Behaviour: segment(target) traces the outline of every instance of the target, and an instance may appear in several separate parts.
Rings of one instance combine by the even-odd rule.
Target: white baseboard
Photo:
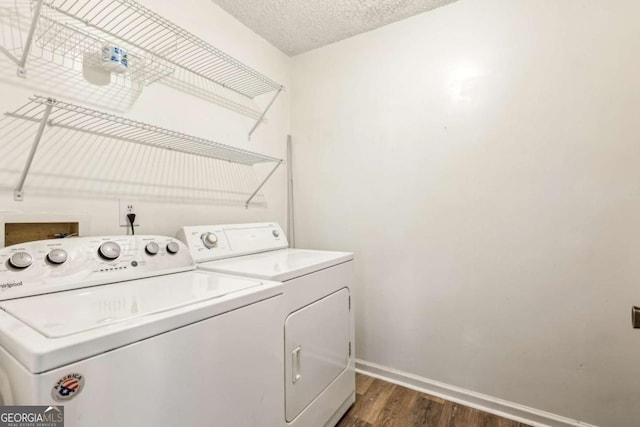
[[[536,409],[457,387],[365,361],[356,359],[356,371],[363,374],[425,393],[502,417],[537,427],[598,427],[593,425],[571,419]]]

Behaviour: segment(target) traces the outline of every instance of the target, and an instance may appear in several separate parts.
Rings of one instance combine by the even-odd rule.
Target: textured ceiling
[[[299,0],[212,0],[247,26],[287,54],[293,56],[388,24],[456,1],[454,0]]]

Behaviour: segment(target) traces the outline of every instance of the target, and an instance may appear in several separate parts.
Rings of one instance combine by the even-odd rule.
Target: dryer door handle
[[[301,346],[299,346],[292,351],[292,381],[294,384],[301,379],[301,372],[300,374],[301,367],[300,360]]]

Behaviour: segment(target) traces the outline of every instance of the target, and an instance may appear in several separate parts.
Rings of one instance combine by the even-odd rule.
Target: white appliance
[[[285,390],[284,425],[308,427],[312,426],[335,425],[355,400],[354,317],[351,302],[353,279],[353,253],[308,250],[288,248],[287,238],[277,223],[247,224],[202,226],[188,226],[179,231],[178,238],[187,244],[200,270],[204,270],[284,282],[284,364]]]
[[[156,236],[118,236],[51,240],[27,243],[0,249],[0,403],[7,405],[63,405],[67,427],[104,426],[269,426],[281,423],[283,344],[281,317],[283,299],[281,283],[197,271],[188,249],[176,239]]]

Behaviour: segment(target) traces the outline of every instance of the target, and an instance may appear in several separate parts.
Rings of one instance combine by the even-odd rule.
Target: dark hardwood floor
[[[335,427],[358,427],[381,426],[410,427],[417,426],[440,427],[528,427],[527,425],[503,418],[403,387],[360,374],[356,374],[356,402]]]

